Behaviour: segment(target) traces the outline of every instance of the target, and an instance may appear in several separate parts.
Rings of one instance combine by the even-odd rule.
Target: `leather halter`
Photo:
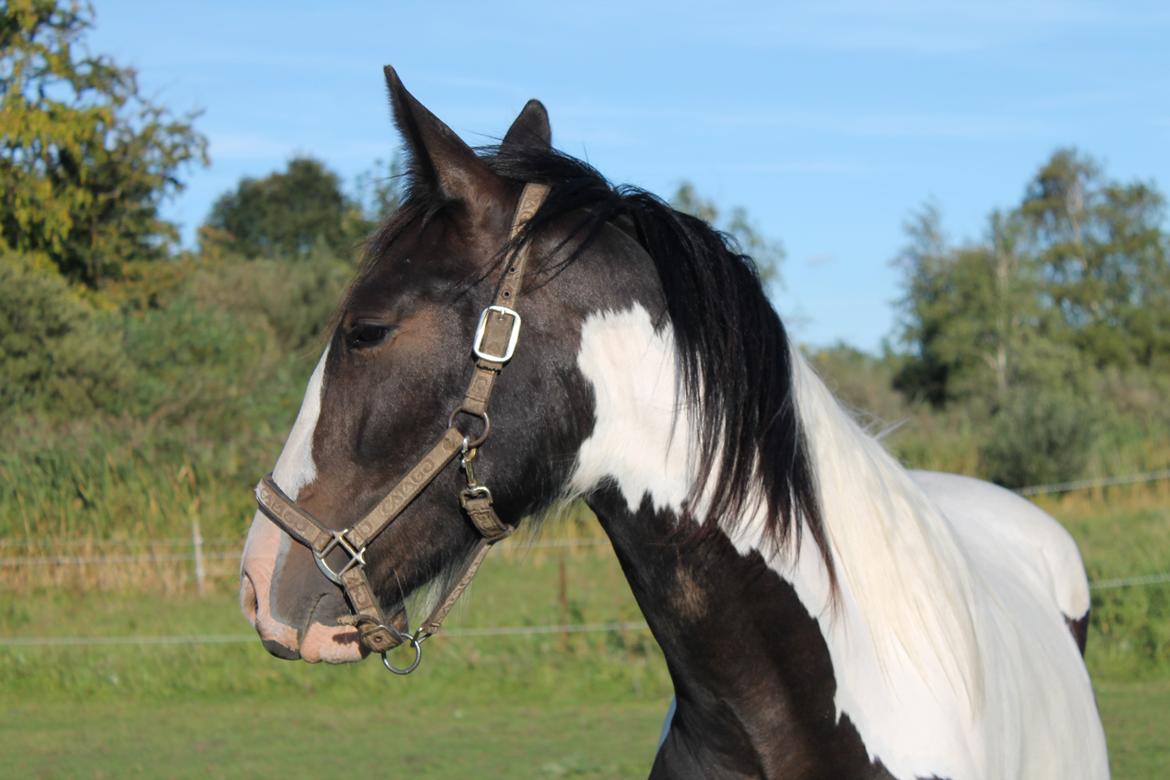
[[[343,589],[355,614],[337,621],[358,628],[360,643],[369,650],[380,653],[387,668],[402,675],[414,670],[421,659],[421,642],[439,631],[448,612],[473,579],[491,546],[511,534],[514,528],[502,521],[494,511],[490,489],[476,481],[472,464],[491,431],[488,404],[496,378],[514,354],[522,321],[516,307],[532,242],[526,242],[509,258],[493,304],[482,312],[472,346],[476,359],[474,372],[462,402],[451,414],[446,432],[372,510],[350,527],[338,531],[321,523],[280,489],[270,472],[255,486],[256,503],[265,515],[297,541],[310,548],[321,571]],[[364,554],[368,544],[390,525],[431,482],[460,454],[468,486],[460,492],[460,505],[481,537],[459,576],[439,604],[413,634],[403,631],[385,618],[366,575]],[[525,184],[511,226],[510,239],[515,240],[549,193],[547,185]],[[386,652],[407,641],[415,652],[414,661],[405,668],[394,667]],[[461,414],[479,418],[483,427],[479,436],[464,435],[454,423]],[[345,564],[334,570],[325,559],[338,548],[348,557]]]

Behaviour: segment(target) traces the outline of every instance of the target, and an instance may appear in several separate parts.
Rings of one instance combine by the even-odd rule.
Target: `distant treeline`
[[[209,534],[238,533],[250,512],[249,485],[272,462],[293,417],[325,326],[354,267],[363,237],[399,203],[397,165],[378,162],[350,188],[320,161],[298,157],[270,176],[245,179],[215,202],[193,251],[178,248],[176,228],[159,215],[162,201],[182,188],[189,167],[206,162],[206,144],[192,116],[178,116],[141,95],[134,72],[80,45],[91,20],[84,5],[40,2],[6,5],[0,53],[0,128],[0,342],[0,534],[172,534],[197,513]],[[938,207],[926,207],[909,221],[900,325],[880,357],[839,346],[813,355],[846,401],[871,418],[876,429],[904,422],[888,441],[913,464],[984,474],[1011,485],[1165,466],[1170,425],[1170,285],[1162,196],[1152,183],[1111,181],[1087,156],[1062,149],[1042,165],[1017,208],[990,216],[985,237],[958,243],[946,239]],[[761,235],[742,208],[723,213],[684,183],[673,196],[678,207],[712,220],[758,258],[765,276],[775,275],[783,255],[779,242]]]
[[[849,372],[862,372],[874,388],[891,388],[897,398],[878,402],[872,389],[854,396],[854,402],[889,419],[903,417],[917,406],[948,422],[944,438],[969,437],[974,461],[948,465],[978,472],[1011,486],[1081,477],[1088,471],[1115,473],[1164,467],[1170,459],[1170,411],[1164,401],[1170,394],[1170,237],[1165,228],[1165,198],[1151,181],[1112,181],[1096,161],[1070,148],[1055,151],[1025,184],[1019,205],[989,214],[983,236],[957,243],[946,236],[939,206],[929,203],[906,222],[907,244],[896,260],[903,273],[898,325],[880,360],[850,353],[848,348],[825,351],[820,363],[830,375],[857,386]],[[921,461],[932,441],[917,441],[913,427],[893,441],[907,445],[912,460]]]

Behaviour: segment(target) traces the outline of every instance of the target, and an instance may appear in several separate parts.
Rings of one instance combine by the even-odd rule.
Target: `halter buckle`
[[[318,567],[325,576],[336,584],[343,585],[341,578],[351,568],[365,565],[364,554],[366,547],[356,548],[345,536],[351,530],[347,528],[339,531],[333,531],[331,540],[320,553],[314,551],[314,557]],[[329,566],[325,559],[328,554],[339,546],[349,558],[340,571],[336,571]]]
[[[503,363],[510,361],[513,356],[517,343],[521,325],[521,317],[517,311],[504,305],[495,304],[484,309],[478,323],[473,341],[473,353],[481,359],[492,362]],[[483,348],[483,341],[486,331],[490,314],[494,312],[501,315],[512,317],[511,328],[507,344],[503,354],[499,355],[488,352]]]

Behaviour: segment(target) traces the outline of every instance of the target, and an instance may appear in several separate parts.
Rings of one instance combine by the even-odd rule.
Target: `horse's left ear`
[[[547,111],[540,101],[533,99],[528,101],[503,138],[501,146],[505,148],[514,147],[531,147],[543,149],[551,149],[551,129]]]
[[[472,148],[462,141],[452,130],[425,107],[407,90],[392,67],[386,66],[384,70],[395,120],[407,143],[413,185],[432,188],[448,199],[461,202],[473,218],[480,217],[495,197],[503,197],[506,191],[503,181],[480,160]]]

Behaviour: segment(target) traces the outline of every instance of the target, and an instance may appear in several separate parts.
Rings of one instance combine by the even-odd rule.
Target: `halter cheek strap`
[[[493,304],[482,311],[471,350],[477,356],[473,373],[461,404],[452,413],[446,430],[432,447],[371,511],[350,527],[337,531],[320,522],[281,490],[270,473],[259,481],[254,494],[260,510],[293,538],[311,549],[321,573],[342,587],[355,614],[338,621],[357,628],[362,646],[381,655],[387,668],[402,675],[414,670],[421,659],[421,642],[440,630],[443,620],[474,577],[492,545],[511,534],[513,527],[503,522],[494,510],[490,490],[476,481],[474,466],[479,448],[492,432],[487,408],[496,379],[515,351],[522,321],[516,308],[532,243],[527,241],[509,258]],[[467,484],[460,494],[461,507],[480,537],[458,578],[414,634],[404,632],[385,618],[365,572],[367,544],[385,530],[419,495],[459,455]],[[547,196],[548,186],[528,183],[524,188],[511,227],[510,238],[515,240]],[[405,668],[394,667],[385,653],[406,641],[415,651],[414,661]],[[481,419],[482,429],[476,437],[462,433],[455,423],[461,414]],[[328,563],[340,549],[346,558],[339,567]]]

